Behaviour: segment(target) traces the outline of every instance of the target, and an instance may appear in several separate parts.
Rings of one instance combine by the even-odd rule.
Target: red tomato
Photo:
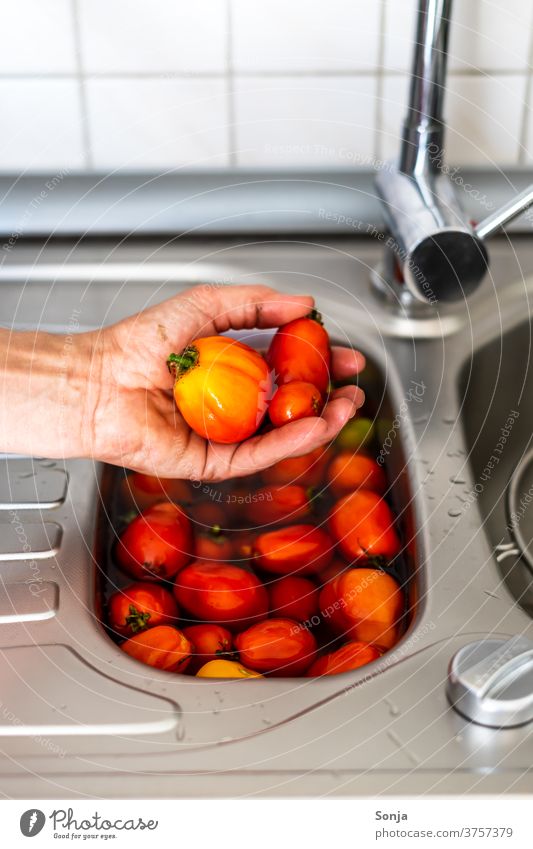
[[[214,336],[196,340],[179,354],[170,354],[168,364],[175,377],[174,397],[179,410],[190,427],[198,434],[205,439],[220,443],[234,443],[243,441],[255,433],[267,412],[267,401],[271,394],[271,378],[268,366],[260,354],[249,346],[224,336]]]
[[[268,485],[258,490],[252,497],[252,503],[245,507],[244,514],[246,519],[259,525],[264,525],[288,520],[293,521],[303,518],[309,514],[311,509],[311,494],[308,488],[297,485]]]
[[[113,593],[108,602],[108,624],[112,631],[123,636],[131,636],[142,630],[164,624],[175,623],[179,615],[178,607],[171,593],[167,590],[160,586],[146,582],[138,582],[130,585],[126,588]]]
[[[385,493],[387,482],[384,470],[374,459],[363,454],[355,454],[349,451],[343,451],[335,456],[328,469],[328,479],[335,495],[342,495],[357,489],[368,489],[381,494]]]
[[[192,617],[222,624],[231,629],[244,628],[251,622],[266,615],[268,608],[268,596],[265,588],[255,575],[241,567],[230,564],[196,561],[183,569],[177,577],[173,592],[178,602]]]
[[[214,624],[200,624],[187,627],[183,629],[183,633],[193,646],[194,653],[189,671],[193,672],[196,671],[207,662],[226,656],[232,652],[233,648],[233,639],[230,631],[220,625]]]
[[[226,561],[232,558],[234,548],[231,539],[227,535],[223,533],[219,526],[216,525],[206,533],[197,534],[195,538],[195,555],[196,559],[219,561]]]
[[[297,319],[286,324],[279,328],[272,340],[266,356],[267,361],[274,374],[278,386],[293,381],[302,381],[313,384],[322,395],[326,394],[329,386],[331,357],[329,337],[321,322],[320,314],[313,311],[309,317]]]
[[[268,587],[270,599],[270,604],[273,615],[292,619],[299,622],[308,622],[314,616],[318,614],[319,608],[319,590],[313,582],[306,578],[295,576],[288,576],[274,582]]]
[[[269,416],[272,423],[275,427],[279,427],[289,422],[303,418],[320,416],[323,406],[323,400],[320,392],[313,384],[300,381],[293,381],[280,386],[275,393],[269,405]]]
[[[165,499],[172,502],[186,504],[192,500],[192,491],[190,483],[184,480],[157,477],[136,472],[130,472],[123,480],[121,484],[121,493],[123,501],[127,504],[132,502],[138,510],[144,510],[150,506]]]
[[[296,573],[315,573],[325,568],[331,562],[334,552],[334,545],[328,534],[321,529],[308,524],[299,524],[261,534],[256,537],[253,546],[253,555],[258,566],[266,571],[284,575]]]
[[[224,508],[221,503],[209,501],[207,502],[194,503],[188,507],[188,513],[194,526],[195,531],[200,533],[204,531],[208,530],[214,526],[225,527],[225,513]]]
[[[402,591],[395,579],[379,569],[363,568],[349,569],[329,582],[320,593],[320,606],[324,620],[328,621],[337,633],[348,635],[355,640],[373,644],[384,649],[391,648],[398,640],[400,622],[404,607]]]
[[[187,516],[179,506],[169,502],[164,502],[150,507],[131,522],[119,538],[115,550],[117,562],[122,569],[135,578],[147,580],[163,580],[171,578],[191,559],[193,547],[191,524]]]
[[[192,650],[191,644],[181,631],[173,627],[165,625],[161,625],[139,633],[122,643],[120,647],[130,656],[148,665],[169,671],[183,672],[189,663]]]
[[[331,510],[329,521],[329,530],[341,553],[352,563],[362,563],[371,562],[373,558],[384,558],[389,561],[398,554],[401,548],[401,544],[394,526],[394,517],[388,505],[381,496],[369,490],[360,489],[341,498]]]
[[[324,655],[316,660],[308,670],[306,674],[309,677],[337,674],[355,669],[367,664],[375,660],[381,656],[382,652],[374,646],[361,642],[352,641],[335,651]]]
[[[249,668],[264,673],[274,673],[278,676],[298,676],[305,672],[316,657],[317,645],[314,637],[306,628],[292,620],[279,618],[266,620],[250,627],[235,638],[235,644],[242,663]]]
[[[272,484],[297,484],[305,486],[317,486],[322,482],[325,469],[329,460],[330,452],[326,447],[319,447],[313,451],[299,457],[289,458],[279,461],[269,468],[264,470],[262,474],[265,481]]]

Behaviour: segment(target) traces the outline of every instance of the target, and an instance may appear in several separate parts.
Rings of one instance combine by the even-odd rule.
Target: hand
[[[363,402],[365,394],[354,385],[335,390],[320,417],[299,420],[240,444],[226,445],[208,443],[190,429],[178,411],[172,395],[173,381],[165,363],[169,353],[182,350],[193,339],[239,329],[276,327],[310,312],[314,299],[306,296],[288,296],[264,286],[212,286],[203,284],[107,328],[73,336],[73,345],[67,348],[63,337],[40,333],[11,334],[6,343],[12,355],[3,373],[4,395],[11,400],[11,414],[0,421],[0,449],[50,457],[88,457],[157,476],[212,481],[249,474],[262,469],[283,458],[303,454],[331,441]],[[339,348],[333,350],[333,372],[335,379],[352,376],[364,368],[364,357],[356,351]]]

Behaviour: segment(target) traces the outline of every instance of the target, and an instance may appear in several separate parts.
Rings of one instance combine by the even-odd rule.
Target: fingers
[[[356,350],[348,348],[334,346],[332,349],[332,369],[333,377],[337,380],[345,379],[360,373],[364,369],[366,362],[364,355],[360,352]]]
[[[229,330],[276,327],[307,314],[314,307],[314,298],[306,295],[288,295],[266,286],[250,285],[225,286],[216,289],[207,285],[194,288],[187,293],[187,297],[197,309],[204,320],[197,329],[197,334],[221,333]]]
[[[298,420],[242,443],[233,451],[227,477],[241,476],[265,469],[280,460],[305,454],[332,441],[342,428],[364,403],[364,393],[360,388],[353,386],[345,386],[333,393],[321,416]]]

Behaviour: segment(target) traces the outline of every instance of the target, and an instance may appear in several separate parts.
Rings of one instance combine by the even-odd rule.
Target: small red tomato
[[[298,485],[266,485],[252,495],[252,502],[245,507],[244,512],[245,518],[249,521],[262,525],[284,521],[294,521],[305,517],[310,513],[312,492],[308,488]]]
[[[269,468],[265,469],[262,474],[265,481],[272,484],[297,484],[305,486],[317,486],[323,481],[324,473],[330,457],[330,451],[325,447],[319,447],[313,451],[295,458],[289,458],[279,461]]]
[[[138,582],[116,592],[109,598],[108,607],[108,624],[113,632],[122,636],[131,636],[142,630],[164,624],[175,623],[179,615],[178,607],[171,593],[167,590],[160,586],[146,582]]]
[[[195,558],[201,560],[224,561],[230,560],[233,554],[233,544],[228,535],[224,534],[219,526],[215,525],[205,533],[200,533],[195,536]]]
[[[235,643],[241,662],[249,668],[259,672],[270,673],[283,677],[302,675],[316,658],[317,646],[314,636],[304,627],[293,620],[280,618],[266,620],[250,627],[235,638]]]
[[[192,498],[192,490],[188,481],[175,479],[161,478],[136,472],[131,472],[121,482],[121,493],[122,501],[128,505],[132,505],[138,510],[144,510],[156,503],[165,500],[185,504],[190,502]]]
[[[193,545],[191,524],[189,518],[179,506],[169,502],[164,502],[150,507],[131,522],[120,536],[115,549],[116,558],[119,565],[123,570],[137,579],[152,580],[164,580],[172,578],[192,557]]]
[[[310,677],[336,674],[356,669],[373,661],[380,657],[383,653],[376,647],[367,643],[352,641],[333,652],[326,654],[316,660],[307,671],[306,676]]]
[[[360,489],[341,498],[332,508],[329,519],[329,530],[340,551],[350,563],[364,563],[371,562],[373,558],[384,558],[389,561],[398,554],[401,548],[401,544],[394,526],[394,517],[388,505],[382,497],[372,491]]]
[[[323,617],[337,633],[349,636],[355,640],[373,644],[384,649],[391,648],[398,640],[400,623],[404,607],[403,595],[400,587],[393,577],[381,570],[361,567],[349,569],[332,580],[320,592],[320,606]]]
[[[260,534],[254,541],[252,553],[258,566],[266,571],[284,575],[289,575],[298,572],[304,574],[318,572],[326,567],[331,562],[334,552],[334,544],[326,532],[312,525],[306,524],[299,524]]]
[[[313,310],[309,317],[293,320],[279,328],[272,340],[266,356],[267,361],[274,374],[277,385],[285,384],[294,381],[302,381],[313,384],[322,395],[326,394],[329,386],[331,357],[329,337],[322,324],[320,314]]]
[[[322,395],[316,387],[309,383],[301,381],[294,381],[282,385],[278,388],[269,404],[269,416],[272,423],[275,427],[279,427],[289,422],[308,417],[316,417],[320,415],[323,407]]]
[[[179,354],[171,354],[167,363],[175,378],[174,397],[177,405],[187,424],[204,439],[219,443],[238,443],[248,438],[256,432],[267,411],[267,400],[271,394],[271,380],[269,367],[260,354],[252,348],[229,337],[215,336],[196,340]]]
[[[125,652],[132,657],[148,665],[168,671],[184,672],[189,662],[192,651],[192,647],[188,639],[184,636],[183,632],[173,627],[165,625],[161,625],[139,633],[123,642],[120,647]]]
[[[219,502],[208,501],[198,503],[194,502],[189,506],[187,511],[193,524],[195,532],[202,533],[214,526],[218,526],[222,529],[225,528],[225,514],[223,506]]]
[[[318,614],[319,608],[319,590],[313,582],[306,578],[295,576],[288,576],[274,582],[268,587],[270,599],[270,604],[273,615],[292,619],[298,622],[308,622],[314,616]]]
[[[349,451],[343,451],[336,455],[329,465],[328,472],[328,479],[334,494],[341,495],[359,489],[368,489],[381,494],[385,493],[387,482],[384,470],[373,458],[363,454],[355,454]]]
[[[174,593],[178,603],[195,618],[222,624],[233,630],[245,627],[251,622],[266,615],[268,608],[268,596],[265,588],[255,575],[243,568],[232,564],[196,561],[183,569],[177,577],[174,589]]]
[[[233,639],[230,631],[220,625],[214,624],[199,624],[187,627],[182,630],[184,634],[193,646],[193,655],[189,671],[193,673],[199,669],[206,663],[213,660],[219,659],[231,653],[233,649]]]

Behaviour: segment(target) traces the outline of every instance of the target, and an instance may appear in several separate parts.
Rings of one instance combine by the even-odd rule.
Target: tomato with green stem
[[[123,636],[131,636],[143,630],[164,624],[176,623],[179,616],[178,606],[172,594],[162,586],[142,581],[134,583],[123,589],[117,591],[110,596],[108,604],[108,626],[114,633]]]
[[[398,555],[401,549],[401,544],[395,526],[395,518],[388,504],[379,494],[367,489],[359,489],[346,495],[337,502],[331,510],[328,523],[329,530],[339,550],[350,563],[360,564],[384,561],[388,562]]]
[[[167,360],[169,369],[174,377],[174,398],[183,418],[195,433],[209,441],[227,444],[240,442],[249,438],[257,431],[267,411],[268,400],[271,395],[271,379],[269,367],[261,355],[251,347],[228,337],[214,336],[195,340],[179,354],[172,353]]]

